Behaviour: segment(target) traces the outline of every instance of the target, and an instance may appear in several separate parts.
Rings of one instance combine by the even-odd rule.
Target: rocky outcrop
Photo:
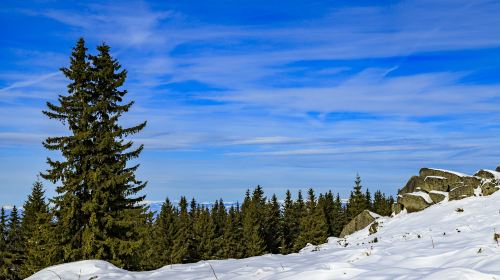
[[[365,210],[359,214],[352,220],[346,225],[344,227],[340,235],[341,239],[342,238],[355,232],[365,228],[375,221],[376,219],[380,217],[380,216],[374,213],[367,210]]]
[[[480,170],[473,176],[457,172],[440,169],[426,168],[420,169],[418,176],[412,176],[403,188],[398,191],[398,198],[397,205],[392,207],[394,215],[405,209],[409,212],[421,211],[433,204],[448,200],[457,200],[476,195],[490,195],[500,189],[500,166],[495,170],[497,171],[484,169]]]

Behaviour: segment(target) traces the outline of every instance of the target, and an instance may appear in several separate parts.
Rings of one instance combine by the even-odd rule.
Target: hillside
[[[33,280],[68,279],[215,279],[379,279],[500,279],[500,247],[494,239],[494,232],[500,232],[500,191],[488,196],[470,197],[459,200],[438,203],[419,212],[409,213],[404,210],[393,218],[382,217],[378,219],[379,227],[375,234],[370,235],[367,228],[348,236],[344,239],[330,238],[328,243],[315,248],[307,247],[299,253],[287,255],[268,255],[238,260],[215,260],[190,264],[170,265],[154,271],[144,272],[129,272],[102,261],[84,261],[54,266],[43,270],[27,279]]]

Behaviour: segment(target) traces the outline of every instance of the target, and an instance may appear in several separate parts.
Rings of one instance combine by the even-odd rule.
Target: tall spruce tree
[[[63,253],[63,261],[75,261],[83,258],[82,247],[82,238],[83,230],[89,223],[90,213],[83,211],[83,204],[90,200],[91,187],[86,179],[91,168],[89,159],[93,154],[93,143],[91,134],[91,123],[95,121],[90,109],[90,104],[92,97],[90,86],[91,82],[90,65],[87,59],[87,49],[82,37],[73,50],[70,60],[70,67],[60,69],[70,82],[67,87],[69,95],[59,95],[58,105],[47,102],[48,110],[42,112],[51,119],[55,119],[68,126],[71,133],[69,136],[51,137],[47,138],[43,144],[48,150],[60,150],[64,158],[63,161],[47,159],[50,168],[42,177],[55,183],[62,182],[56,189],[58,195],[52,199],[55,207],[57,222],[56,234],[59,241],[59,247]]]
[[[94,258],[108,260],[118,266],[130,269],[137,269],[138,254],[142,245],[139,225],[144,226],[148,218],[145,207],[139,204],[145,196],[136,196],[147,184],[135,179],[135,173],[139,165],[127,166],[128,161],[137,157],[143,149],[143,145],[131,150],[133,142],[124,140],[126,136],[137,133],[145,127],[146,123],[124,129],[118,122],[121,116],[130,109],[134,102],[122,103],[127,90],[119,90],[126,80],[126,72],[109,53],[109,46],[104,44],[97,47],[98,55],[87,55],[83,39],[80,39],[73,51],[70,68],[63,68],[62,71],[71,82],[68,86],[68,95],[59,97],[59,105],[47,103],[49,110],[44,112],[49,118],[58,120],[67,125],[70,131],[69,136],[47,138],[43,144],[47,149],[61,151],[64,161],[47,160],[51,169],[41,176],[55,183],[62,183],[57,189],[58,195],[53,201],[56,207],[58,230],[65,261]]]

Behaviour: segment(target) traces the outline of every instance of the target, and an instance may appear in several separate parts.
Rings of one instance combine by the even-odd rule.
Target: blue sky
[[[71,49],[80,36],[84,36],[92,53],[101,41],[110,44],[114,54],[128,71],[128,98],[137,104],[124,120],[126,125],[148,120],[148,127],[133,140],[146,145],[138,177],[149,182],[146,192],[149,200],[162,200],[167,196],[176,198],[182,194],[208,202],[220,197],[230,201],[241,200],[245,190],[261,184],[268,193],[312,187],[320,191],[332,190],[347,196],[357,172],[370,189],[393,193],[423,166],[447,168],[469,173],[481,168],[493,168],[500,164],[500,1],[319,1],[309,0],[271,1],[157,1],[146,2],[106,1],[14,1],[6,0],[0,10],[0,204],[22,204],[38,172],[46,169],[46,156],[58,156],[43,149],[41,142],[46,136],[66,133],[64,127],[45,118],[41,113],[46,101],[55,101],[58,94],[64,94],[66,81],[57,69],[67,65]],[[47,184],[49,197],[54,194],[54,186]]]

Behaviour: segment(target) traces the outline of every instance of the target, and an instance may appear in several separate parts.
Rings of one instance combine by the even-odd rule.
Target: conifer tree
[[[351,220],[364,210],[366,206],[366,202],[365,195],[361,192],[362,187],[361,183],[361,179],[359,175],[357,175],[355,180],[355,184],[351,193],[348,203],[348,218],[349,222]]]
[[[23,237],[22,234],[20,217],[16,206],[14,206],[9,216],[8,223],[7,225],[8,229],[6,240],[6,255],[4,259],[7,276],[8,277],[4,279],[21,279],[21,267],[23,263],[24,259]]]
[[[363,211],[364,210],[368,210],[372,211],[373,209],[373,204],[371,194],[368,188],[367,188],[364,195],[365,199],[365,203]]]
[[[292,199],[291,192],[287,189],[285,196],[284,204],[283,209],[283,218],[282,239],[281,254],[288,254],[293,252],[293,244],[298,232],[298,224],[297,217],[294,205],[294,201]]]
[[[245,256],[245,249],[246,247],[244,243],[242,224],[241,217],[241,213],[238,204],[236,208],[232,206],[229,210],[227,217],[227,220],[224,233],[224,254],[225,258],[241,258]]]
[[[224,254],[223,244],[224,242],[224,231],[225,225],[227,221],[227,214],[223,200],[219,199],[213,206],[211,216],[213,228],[213,234],[212,249],[211,247],[212,253],[212,257],[218,259],[223,258]]]
[[[133,102],[122,103],[127,91],[120,89],[126,79],[126,71],[121,69],[120,64],[109,55],[109,46],[104,44],[97,47],[98,55],[87,55],[83,39],[80,39],[73,51],[70,67],[61,70],[71,82],[68,86],[68,95],[59,97],[59,105],[47,104],[49,110],[44,112],[49,118],[58,120],[67,125],[70,131],[69,136],[47,138],[44,143],[45,147],[51,150],[61,150],[64,161],[55,161],[48,159],[50,169],[41,176],[55,183],[62,183],[57,189],[58,195],[54,200],[56,211],[58,233],[64,253],[64,261],[94,258],[108,260],[118,266],[130,269],[137,269],[138,254],[143,243],[140,233],[140,226],[146,226],[148,217],[145,207],[139,204],[145,196],[134,197],[146,184],[136,179],[134,174],[139,165],[127,166],[128,161],[139,156],[143,146],[131,150],[133,142],[124,140],[126,136],[136,133],[143,129],[146,123],[124,129],[118,122],[121,116],[131,108]]]
[[[332,236],[338,237],[340,234],[345,224],[347,223],[345,210],[342,204],[340,197],[341,196],[337,193],[334,203],[333,212],[332,217],[333,215]]]
[[[82,205],[90,200],[90,187],[85,178],[90,171],[89,158],[93,153],[94,144],[91,135],[91,124],[95,119],[90,110],[90,104],[92,97],[90,87],[91,81],[90,66],[84,40],[80,38],[72,52],[70,67],[60,69],[70,82],[67,87],[69,95],[59,95],[58,105],[47,102],[48,110],[42,112],[51,119],[55,119],[67,125],[72,135],[67,136],[47,138],[43,144],[48,150],[60,150],[64,158],[63,161],[47,159],[50,169],[41,176],[54,183],[62,182],[56,189],[58,195],[52,199],[55,207],[57,222],[56,234],[59,241],[59,246],[63,253],[63,261],[75,261],[83,258],[82,247],[82,239],[83,229],[88,225],[90,216],[88,211],[84,212]]]
[[[207,207],[203,207],[199,209],[195,219],[193,223],[193,230],[195,242],[196,250],[197,254],[196,259],[209,260],[207,259],[215,258],[216,254],[219,259],[223,254],[218,252],[223,248],[219,248],[223,242],[215,242],[216,238],[216,234],[215,225],[214,221],[209,209]]]
[[[0,279],[7,279],[9,271],[9,268],[6,261],[8,256],[7,251],[7,237],[8,233],[7,220],[7,216],[3,207],[1,207],[0,212]]]
[[[325,242],[327,237],[327,227],[323,210],[318,207],[317,206],[314,190],[311,187],[308,192],[308,197],[305,210],[305,215],[301,217],[300,224],[300,231],[296,241],[295,246],[296,250],[300,250],[308,243],[315,245],[317,245]]]
[[[150,242],[151,246],[149,255],[151,256],[150,261],[151,261],[150,268],[158,268],[173,262],[173,246],[177,230],[177,218],[178,214],[176,209],[167,197],[164,203],[163,203],[159,214],[154,223],[153,228],[152,237]]]
[[[194,243],[194,239],[192,227],[192,222],[189,216],[187,206],[187,202],[186,197],[182,196],[179,202],[179,214],[178,219],[176,224],[177,230],[173,245],[172,260],[173,263],[187,263],[191,262],[196,259],[196,247]]]
[[[277,198],[274,193],[271,200],[267,203],[265,208],[264,229],[264,237],[266,244],[267,251],[274,254],[279,253],[282,240],[282,221],[280,205]]]
[[[59,258],[57,244],[53,232],[52,214],[49,211],[49,206],[45,199],[43,185],[38,179],[33,185],[32,191],[23,207],[24,210],[22,215],[21,228],[23,237],[25,260],[22,266],[21,273],[21,277],[25,278],[44,268],[57,263]]]
[[[266,250],[266,245],[264,237],[264,227],[262,218],[264,214],[265,203],[266,199],[263,192],[262,188],[259,186],[257,186],[254,191],[251,198],[250,202],[245,207],[243,219],[243,228],[244,236],[246,244],[246,256],[255,256],[263,254]]]

